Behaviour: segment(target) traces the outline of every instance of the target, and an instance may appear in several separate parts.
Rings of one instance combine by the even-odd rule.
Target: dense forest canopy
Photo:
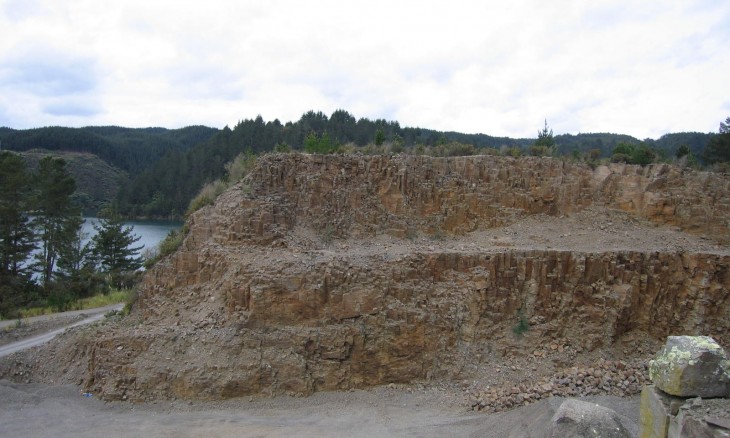
[[[117,210],[126,217],[170,218],[182,216],[196,193],[206,184],[226,177],[225,165],[243,152],[257,154],[272,151],[301,151],[321,153],[356,151],[364,153],[428,153],[434,155],[467,155],[481,153],[499,153],[515,156],[523,154],[561,156],[587,160],[610,159],[631,161],[631,157],[614,154],[614,149],[631,150],[645,158],[653,160],[668,160],[681,151],[689,151],[693,163],[704,164],[704,149],[717,134],[692,132],[667,134],[658,139],[638,139],[627,135],[607,133],[565,134],[554,135],[549,129],[549,138],[513,138],[435,130],[417,127],[401,127],[398,122],[379,119],[357,118],[341,108],[328,116],[320,111],[307,111],[296,122],[266,121],[260,116],[239,121],[233,128],[218,129],[196,126],[175,130],[160,128],[131,129],[111,126],[107,127],[68,128],[55,127],[33,129],[23,131],[0,127],[0,140],[3,149],[21,151],[38,148],[92,153],[129,174],[130,180],[121,184],[115,202]],[[548,121],[546,121],[544,135],[548,134]]]
[[[133,175],[139,173],[153,164],[168,152],[176,150],[185,150],[208,139],[216,133],[218,129],[201,126],[194,126],[171,130],[163,128],[126,128],[113,126],[99,127],[69,128],[65,127],[48,127],[23,130],[0,128],[0,144],[3,150],[21,152],[36,149],[51,151],[59,151],[89,153],[96,155],[111,165]]]

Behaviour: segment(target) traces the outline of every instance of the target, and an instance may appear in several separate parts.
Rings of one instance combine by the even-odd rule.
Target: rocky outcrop
[[[329,156],[292,154],[264,156],[247,179],[244,197],[218,206],[216,217],[200,214],[194,219],[201,231],[220,243],[234,241],[267,244],[284,236],[297,225],[328,230],[336,236],[371,236],[385,232],[401,237],[416,231],[462,234],[481,229],[505,225],[524,215],[536,214],[561,215],[573,213],[593,204],[606,205],[658,223],[673,225],[726,242],[730,239],[730,178],[722,174],[696,172],[663,164],[642,167],[617,163],[591,169],[585,165],[547,158],[515,158],[488,156],[440,158],[420,156]]]
[[[246,180],[223,194],[214,204],[193,214],[186,225],[190,230],[180,249],[146,273],[133,314],[118,326],[86,341],[69,363],[88,363],[87,389],[108,399],[189,398],[223,398],[252,394],[307,393],[431,379],[459,379],[471,376],[481,367],[534,353],[553,340],[575,355],[608,347],[631,335],[660,339],[674,333],[711,334],[724,343],[730,342],[730,253],[722,243],[728,241],[730,179],[724,175],[691,172],[666,165],[642,167],[618,165],[591,168],[554,159],[487,157],[434,158],[415,156],[382,157],[294,155],[263,156]],[[720,244],[690,246],[708,251],[686,251],[682,243],[697,238],[685,233],[659,251],[632,243],[631,236],[623,237],[630,249],[604,250],[589,244],[578,250],[564,250],[540,242],[549,229],[520,230],[523,246],[482,232],[533,217],[572,217],[596,206],[608,211],[628,212],[637,236],[653,236],[648,220],[711,237]],[[622,388],[638,387],[641,378],[620,371]],[[590,222],[584,231],[589,242],[596,227]],[[596,379],[607,388],[615,383]]]

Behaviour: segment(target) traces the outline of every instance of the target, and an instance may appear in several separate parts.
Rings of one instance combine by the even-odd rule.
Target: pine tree
[[[718,134],[712,137],[705,149],[703,157],[709,164],[722,163],[730,162],[730,116],[723,122],[721,122]]]
[[[67,233],[74,236],[59,248],[59,256],[57,266],[57,275],[60,280],[62,288],[75,298],[81,298],[93,295],[99,286],[99,279],[96,273],[96,261],[94,256],[92,243],[88,241],[89,234],[84,232],[82,226],[84,219],[80,214],[72,218],[67,224]]]
[[[48,156],[40,160],[38,173],[36,177],[35,217],[33,224],[39,236],[40,244],[40,251],[36,256],[36,269],[40,274],[43,285],[48,285],[52,279],[61,247],[74,237],[68,224],[78,212],[71,201],[71,197],[76,187],[75,181],[66,168],[66,161]]]
[[[538,131],[538,137],[534,144],[531,146],[530,151],[532,155],[539,156],[554,155],[556,146],[556,143],[553,136],[553,131],[548,127],[546,119],[545,124],[543,130]]]
[[[6,151],[0,154],[0,276],[16,276],[25,274],[24,263],[35,247],[33,230],[29,223],[30,177],[26,172],[24,162],[20,156]]]
[[[93,226],[97,233],[93,239],[93,246],[101,271],[107,274],[110,282],[116,287],[122,287],[126,275],[135,271],[142,266],[142,259],[139,253],[143,246],[131,246],[142,238],[133,234],[133,227],[124,225],[120,216],[115,213],[109,213],[106,218],[102,219],[100,225]]]
[[[375,135],[375,139],[374,141],[376,146],[380,146],[384,143],[385,139],[385,134],[382,128],[378,128]]]

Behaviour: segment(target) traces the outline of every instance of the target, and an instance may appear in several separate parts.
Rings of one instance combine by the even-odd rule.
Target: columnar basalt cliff
[[[328,227],[339,236],[367,237],[384,232],[402,236],[410,231],[463,233],[505,225],[524,215],[535,214],[561,215],[573,213],[593,204],[606,205],[658,223],[675,225],[689,231],[710,236],[727,243],[730,212],[730,180],[727,175],[694,172],[664,164],[645,167],[617,164],[591,169],[585,165],[544,158],[511,158],[488,156],[437,158],[420,156],[374,157],[291,155],[274,155],[263,158],[247,180],[247,193],[219,203],[215,212],[201,214],[192,218],[199,237],[212,237],[215,242],[223,244],[238,240],[248,243],[266,244],[283,237],[297,224],[314,228]]]
[[[581,353],[610,347],[627,336],[659,340],[676,333],[710,335],[727,345],[730,340],[730,178],[726,175],[688,171],[667,165],[641,167],[616,164],[596,168],[545,158],[378,156],[316,156],[292,154],[263,156],[247,178],[188,219],[189,232],[181,248],[146,274],[133,315],[74,351],[73,363],[88,363],[87,388],[108,398],[144,399],[152,397],[221,398],[258,393],[304,393],[419,380],[472,377],[481,364],[491,364],[524,355],[555,339]]]

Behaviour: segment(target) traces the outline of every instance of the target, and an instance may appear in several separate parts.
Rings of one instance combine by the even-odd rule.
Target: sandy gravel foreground
[[[402,437],[407,436],[430,437],[506,437],[513,431],[518,433],[539,417],[544,415],[550,402],[554,407],[560,400],[546,400],[524,408],[497,414],[474,413],[459,405],[448,391],[433,389],[418,391],[384,387],[363,391],[318,393],[306,398],[285,397],[235,400],[189,404],[182,402],[160,402],[151,404],[105,403],[93,397],[84,397],[74,385],[52,386],[37,384],[16,384],[0,380],[0,437],[56,437],[60,438],[99,437],[298,437]],[[622,414],[635,435],[638,412],[638,398],[599,397],[593,400]]]

